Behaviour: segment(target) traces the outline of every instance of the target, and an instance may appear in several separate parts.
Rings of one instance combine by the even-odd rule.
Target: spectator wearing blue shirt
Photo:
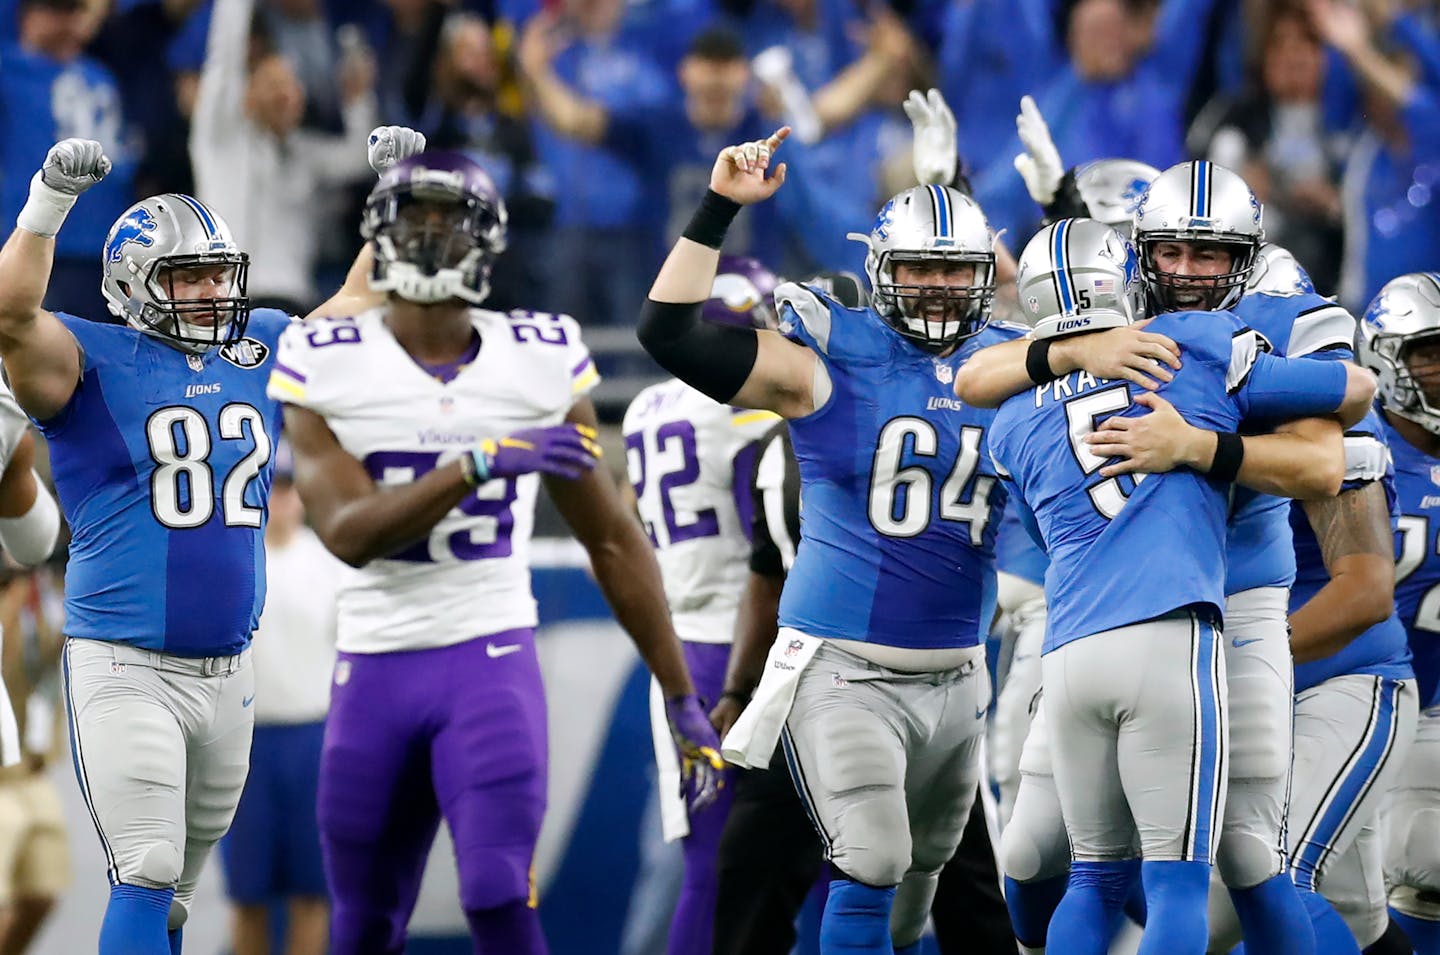
[[[1328,0],[1311,0],[1310,11],[1316,27],[1326,42],[1340,52],[1361,82],[1367,128],[1350,152],[1341,191],[1345,215],[1345,242],[1340,287],[1341,303],[1352,309],[1362,308],[1390,278],[1403,273],[1433,270],[1440,259],[1440,88],[1419,83],[1417,68],[1407,55],[1382,52],[1371,24],[1359,9]]]
[[[491,276],[487,307],[502,310],[530,307],[542,300],[545,282],[543,245],[554,211],[554,180],[536,155],[528,124],[497,109],[501,68],[491,27],[471,12],[449,12],[449,6],[432,0],[427,30],[431,35],[422,46],[429,53],[417,58],[406,80],[406,108],[416,127],[426,135],[429,148],[463,151],[483,166],[504,198],[508,216],[507,247],[497,260]]]
[[[54,269],[44,308],[97,317],[110,314],[100,293],[100,251],[110,225],[132,203],[135,157],[126,132],[119,88],[112,72],[83,52],[99,27],[99,16],[85,0],[19,0],[19,43],[0,46],[0,238],[8,236],[29,192],[33,172],[41,166],[52,143],[71,137],[98,140],[113,163],[112,173],[90,190],[85,202],[77,205],[56,245]]]
[[[716,134],[722,144],[732,142],[740,130],[753,138],[743,95],[749,72],[743,57],[733,57],[702,68],[705,85],[720,95],[701,99],[686,94],[683,108],[673,104],[674,84],[638,46],[638,36],[620,22],[619,0],[580,0],[574,24],[581,36],[566,46],[570,26],[549,10],[535,15],[525,27],[517,54],[536,118],[535,137],[540,156],[564,191],[555,211],[553,307],[587,323],[626,324],[634,321],[662,252],[670,168],[680,151],[698,154],[697,129]],[[694,73],[692,57],[684,58],[679,74]]]
[[[1080,0],[1069,11],[1064,37],[1069,60],[1035,96],[1061,154],[1070,162],[1079,163],[1121,155],[1163,169],[1183,159],[1183,114],[1188,88],[1203,48],[1205,22],[1214,0],[1165,0],[1151,22],[1156,0]],[[995,231],[1008,230],[1013,242],[1021,245],[1039,220],[1021,179],[1014,172],[1011,159],[1024,150],[1017,135],[987,167],[969,163],[976,170],[975,195]],[[1048,0],[1025,0],[1020,11],[1032,34],[1040,36],[1050,22]],[[976,144],[959,143],[967,158]],[[1035,48],[1043,50],[1050,46],[1042,41]]]

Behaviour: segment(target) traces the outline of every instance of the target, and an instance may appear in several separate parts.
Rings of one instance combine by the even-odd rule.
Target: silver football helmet
[[[226,222],[205,204],[185,194],[162,194],[135,203],[112,225],[102,251],[102,293],[112,313],[130,325],[177,348],[198,354],[242,338],[251,312],[247,293],[248,255],[239,249]],[[213,270],[224,293],[214,298],[176,297],[172,279],[177,272]]]
[[[993,235],[981,210],[971,198],[945,185],[915,186],[892,197],[881,209],[869,234],[849,233],[848,238],[865,243],[869,251],[864,265],[871,288],[871,306],[899,332],[929,350],[941,351],[980,332],[990,321],[990,307],[996,287]],[[966,285],[897,282],[897,265],[934,266],[971,264],[974,275]]]
[[[1179,163],[1162,172],[1150,185],[1136,209],[1132,233],[1152,314],[1189,309],[1216,310],[1230,309],[1242,296],[1264,239],[1261,204],[1239,174],[1210,162],[1204,160]],[[1163,271],[1154,262],[1155,247],[1162,242],[1215,243],[1229,248],[1232,260],[1226,272],[1211,276],[1192,276]]]
[[[1266,242],[1261,248],[1246,286],[1246,294],[1257,293],[1285,296],[1316,292],[1313,283],[1305,270],[1288,250],[1273,243]]]
[[[1431,349],[1440,348],[1440,273],[1408,273],[1386,283],[1369,306],[1360,323],[1361,334],[1357,354],[1360,362],[1377,375],[1379,400],[1387,410],[1413,421],[1433,433],[1440,434],[1440,362]],[[1412,361],[1421,348],[1427,351],[1422,363]]]
[[[1033,325],[1032,337],[1041,339],[1128,325],[1143,317],[1143,291],[1139,280],[1137,256],[1131,243],[1116,230],[1094,219],[1063,219],[1044,228],[1029,241],[1018,260],[1016,286],[1022,312]]]
[[[1091,218],[1099,221],[1128,237],[1132,227],[1134,213],[1147,188],[1161,173],[1158,169],[1140,161],[1128,159],[1103,159],[1084,164],[1075,171],[1076,188]]]

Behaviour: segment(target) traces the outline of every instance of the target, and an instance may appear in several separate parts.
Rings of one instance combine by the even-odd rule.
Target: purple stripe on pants
[[[339,653],[321,760],[318,809],[326,876],[333,902],[331,951],[339,954],[401,951],[428,853],[442,813],[454,837],[462,905],[466,912],[493,909],[530,896],[529,872],[545,806],[547,744],[544,696],[532,629],[516,629],[442,648],[378,654]]]

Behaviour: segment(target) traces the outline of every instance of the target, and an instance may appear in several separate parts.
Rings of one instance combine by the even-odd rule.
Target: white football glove
[[[111,171],[112,165],[99,142],[75,138],[63,140],[51,147],[40,171],[41,180],[46,186],[66,196],[75,197],[103,179]]]
[[[377,174],[382,174],[397,162],[421,152],[426,148],[426,138],[423,133],[404,126],[380,126],[371,131],[368,140],[368,162]]]
[[[903,107],[913,126],[913,166],[917,181],[923,185],[950,185],[955,177],[958,159],[956,119],[938,89],[931,88],[926,94],[912,89]]]
[[[1035,202],[1043,207],[1053,202],[1064,174],[1065,168],[1044,118],[1032,97],[1026,94],[1021,100],[1021,111],[1016,120],[1017,131],[1027,151],[1015,157],[1014,166],[1023,179],[1030,195]]]

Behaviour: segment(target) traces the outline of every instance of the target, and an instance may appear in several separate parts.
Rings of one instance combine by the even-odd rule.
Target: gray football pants
[[[826,642],[803,672],[782,737],[786,758],[802,800],[834,866],[851,879],[871,886],[899,886],[891,916],[891,937],[898,948],[919,939],[931,907],[940,871],[953,856],[966,824],[981,776],[980,745],[990,693],[984,655],[960,668],[914,674],[884,668]]]
[[[68,638],[64,658],[70,735],[78,783],[104,850],[111,883],[177,890],[170,914],[170,929],[183,924],[208,852],[228,829],[247,776],[252,735],[254,682],[248,651],[232,657],[188,658],[106,642]]]

